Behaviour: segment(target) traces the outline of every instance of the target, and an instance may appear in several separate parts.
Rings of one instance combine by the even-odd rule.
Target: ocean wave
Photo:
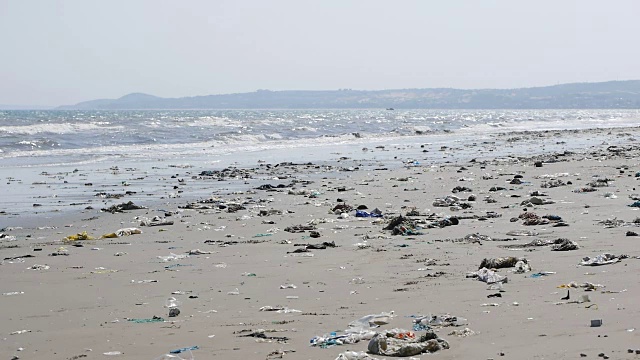
[[[483,133],[530,131],[576,130],[600,128],[609,128],[632,127],[637,126],[640,116],[600,117],[595,117],[585,118],[581,116],[571,117],[573,118],[564,117],[548,118],[544,119],[536,118],[515,118],[505,119],[501,121],[487,122],[476,122],[472,124],[468,124],[459,130],[464,133]]]
[[[375,142],[388,141],[400,144],[435,139],[454,141],[465,138],[477,138],[501,132],[626,127],[638,126],[640,111],[600,110],[530,110],[523,111],[499,110],[466,111],[444,110],[412,110],[391,112],[367,110],[307,110],[280,111],[154,112],[113,112],[91,122],[78,122],[74,114],[65,121],[51,115],[55,123],[43,123],[41,118],[25,119],[10,119],[0,129],[0,160],[19,159],[27,163],[26,157],[38,158],[34,161],[46,164],[49,158],[58,163],[116,156],[134,159],[184,157],[258,151],[273,149],[301,149],[319,146],[360,145],[367,147]],[[30,120],[30,125],[16,125]],[[85,116],[95,117],[89,112]]]
[[[103,126],[110,123],[99,122],[97,123],[58,123],[38,124],[24,125],[0,126],[0,134],[19,135],[35,135],[44,133],[61,134],[66,134],[91,131],[99,130],[100,131],[104,131],[121,130],[125,128],[123,125]]]
[[[86,156],[90,154],[95,157],[110,156],[123,156],[131,158],[150,158],[170,156],[183,156],[208,154],[213,155],[249,151],[259,151],[273,149],[295,149],[299,148],[342,144],[367,141],[361,135],[347,134],[332,136],[319,136],[310,141],[306,139],[283,139],[277,134],[262,134],[254,135],[245,134],[241,135],[231,135],[223,140],[214,140],[190,143],[172,144],[161,144],[100,146],[79,149],[20,150],[1,155],[0,159],[5,159],[29,157],[54,158],[63,157]],[[379,136],[367,137],[371,139],[396,138],[396,136],[384,136],[380,133]]]

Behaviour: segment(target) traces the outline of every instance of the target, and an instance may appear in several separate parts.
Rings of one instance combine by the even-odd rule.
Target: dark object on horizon
[[[541,87],[513,89],[455,89],[447,88],[383,90],[369,91],[354,90],[300,91],[275,91],[263,90],[247,93],[212,95],[176,98],[163,98],[141,93],[133,93],[117,99],[104,99],[88,101],[68,106],[60,106],[57,110],[91,110],[172,109],[364,109],[536,109],[640,109],[640,80],[630,80],[593,83],[578,83]]]
[[[390,107],[385,109],[391,111],[396,110],[394,108]]]

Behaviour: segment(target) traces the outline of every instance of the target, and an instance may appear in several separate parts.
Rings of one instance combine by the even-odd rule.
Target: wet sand
[[[350,322],[371,314],[395,311],[389,323],[372,331],[397,328],[412,331],[412,315],[447,314],[465,318],[469,324],[459,327],[434,327],[435,332],[449,343],[450,349],[412,357],[451,359],[552,359],[597,358],[600,353],[615,359],[638,357],[627,349],[640,349],[638,300],[640,293],[638,236],[627,236],[628,231],[639,232],[637,207],[631,207],[638,182],[637,128],[611,131],[522,133],[497,135],[500,144],[507,143],[516,155],[493,157],[497,144],[482,142],[470,147],[478,156],[457,156],[463,145],[424,150],[441,152],[443,162],[420,162],[420,148],[372,149],[368,151],[394,151],[395,160],[350,159],[318,164],[256,164],[231,174],[200,175],[205,168],[170,168],[175,177],[150,169],[144,175],[161,185],[154,190],[110,199],[94,198],[99,186],[86,186],[87,202],[74,211],[45,216],[3,215],[5,237],[0,240],[2,306],[0,351],[8,358],[33,359],[112,358],[153,359],[174,349],[196,346],[195,359],[334,359],[343,351],[366,351],[368,341],[325,348],[309,346],[313,337],[346,330]],[[483,258],[525,257],[533,270],[517,275],[511,267],[496,270],[509,278],[500,292],[466,274],[477,270]],[[566,137],[608,138],[597,146],[577,151],[518,151],[520,143],[561,144]],[[421,235],[394,235],[383,227],[396,217],[411,212]],[[579,250],[553,252],[549,246],[510,250],[505,246],[563,238],[577,242]],[[143,233],[107,239],[63,241],[64,237],[85,231],[94,238],[133,226]],[[344,215],[331,211],[339,204],[381,209],[384,218],[358,218],[353,210]],[[604,253],[630,256],[613,265],[579,266],[582,259]],[[546,225],[524,225],[526,213],[560,216],[565,226],[558,226],[554,216]],[[110,214],[99,209],[130,201],[148,208]],[[469,208],[433,206],[435,199],[455,195]],[[604,285],[592,291],[571,287],[569,300],[562,300],[568,290],[558,286],[572,282]],[[179,301],[180,315],[169,318],[165,302],[172,296]],[[316,244],[333,243],[337,246],[292,253],[303,244]],[[523,204],[535,190],[542,194],[535,198],[554,201],[546,205]],[[311,237],[311,231],[289,232],[285,228],[311,224],[320,237]],[[425,226],[450,218],[460,219],[457,225],[429,228]],[[157,215],[173,225],[140,226]],[[123,171],[109,181],[133,181],[137,176]],[[468,327],[476,334],[462,338],[448,333]],[[264,306],[293,309],[300,312],[259,311]],[[469,233],[487,236],[479,241],[464,240]],[[121,193],[134,187],[106,188],[106,192]],[[532,231],[534,236],[507,235],[513,231]],[[209,254],[181,256],[196,248]],[[152,319],[155,315],[164,321],[136,322],[128,319]],[[590,327],[591,319],[603,319],[602,327]],[[260,331],[267,330],[257,337],[242,336]],[[47,269],[27,269],[35,265],[47,265]],[[82,184],[94,182],[88,173]],[[577,301],[587,294],[591,302]],[[193,203],[213,196],[207,203]]]

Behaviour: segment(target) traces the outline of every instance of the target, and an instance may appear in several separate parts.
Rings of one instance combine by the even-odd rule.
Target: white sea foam
[[[460,132],[473,133],[488,133],[512,131],[535,131],[558,130],[579,130],[601,128],[617,128],[638,126],[638,120],[640,120],[640,116],[636,117],[588,118],[589,119],[580,118],[566,119],[566,118],[536,119],[528,119],[524,120],[518,119],[507,119],[497,122],[488,122],[471,124],[465,127],[461,128]]]
[[[597,128],[637,126],[640,114],[637,110],[509,110],[460,111],[454,110],[413,110],[389,112],[377,110],[305,110],[255,111],[224,111],[90,112],[69,114],[69,122],[61,122],[60,115],[52,112],[49,119],[46,112],[28,119],[8,119],[5,126],[0,126],[0,160],[12,164],[18,159],[26,164],[66,163],[118,156],[124,159],[151,159],[251,152],[273,149],[300,149],[324,146],[361,145],[368,148],[374,143],[404,144],[435,141],[455,142],[465,138],[476,140],[498,132]],[[90,122],[78,122],[82,118],[92,119]],[[31,121],[30,125],[15,125],[26,121]],[[57,123],[45,123],[46,119]]]
[[[98,123],[59,123],[35,124],[20,126],[0,126],[0,134],[5,133],[15,135],[33,135],[45,133],[61,134],[65,134],[99,130],[104,131],[108,131],[124,129],[124,126],[120,125],[116,126],[104,126],[103,121]]]
[[[335,136],[315,138],[311,142],[307,139],[281,140],[270,140],[268,135],[259,135],[238,135],[230,136],[224,141],[217,140],[184,144],[165,144],[159,143],[143,145],[130,145],[100,146],[87,149],[60,149],[15,151],[0,157],[4,159],[32,157],[51,158],[70,158],[90,154],[95,159],[105,160],[109,159],[113,160],[114,156],[133,159],[176,158],[207,155],[216,155],[247,152],[256,152],[279,149],[295,149],[352,144],[364,144],[369,141],[390,141],[399,137],[382,135],[366,138],[357,138],[352,134],[346,134]],[[55,164],[69,164],[61,161]],[[85,158],[84,162],[94,162]]]

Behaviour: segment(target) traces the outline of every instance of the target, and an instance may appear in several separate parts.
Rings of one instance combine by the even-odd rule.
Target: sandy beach
[[[635,201],[640,200],[637,128],[596,130],[507,133],[494,135],[497,142],[367,149],[362,154],[320,163],[271,163],[267,160],[245,167],[146,169],[143,175],[137,170],[108,169],[79,178],[72,173],[48,185],[53,193],[66,186],[87,198],[71,212],[20,214],[4,209],[0,231],[1,281],[0,353],[4,359],[155,359],[174,350],[191,348],[175,355],[200,359],[335,359],[343,352],[342,359],[394,358],[386,354],[366,353],[372,334],[416,344],[423,334],[433,333],[449,348],[405,357],[449,359],[638,359],[640,351],[640,277],[639,218]],[[474,277],[484,259],[523,258],[524,272],[495,260],[484,270],[501,280],[490,285]],[[562,151],[566,139],[599,138],[597,145]],[[598,267],[580,263],[602,254],[614,255]],[[348,330],[361,335],[361,341],[341,345]],[[116,206],[128,202],[145,208],[120,211]],[[381,217],[356,217],[356,208],[369,214],[380,211]],[[353,321],[377,314],[377,325],[364,319],[359,328]],[[421,322],[421,316],[436,316],[445,323]],[[99,186],[98,176],[119,186]],[[427,154],[438,154],[439,161],[423,160]],[[169,317],[172,308],[180,309],[177,316]],[[384,230],[395,220],[395,230]]]

